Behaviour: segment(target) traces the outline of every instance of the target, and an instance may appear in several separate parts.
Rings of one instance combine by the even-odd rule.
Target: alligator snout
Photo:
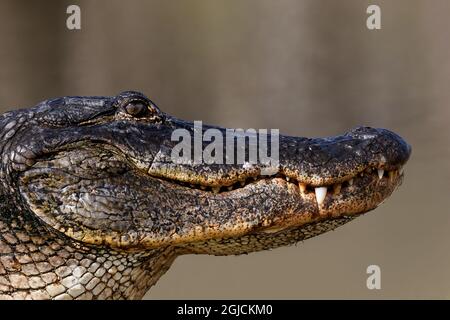
[[[384,155],[385,159],[383,165],[389,168],[398,168],[404,165],[408,160],[411,154],[411,147],[405,140],[395,133],[386,129],[367,127],[357,127],[347,133],[350,136],[355,139],[359,139],[367,142],[367,147],[372,153],[376,154],[378,153]]]

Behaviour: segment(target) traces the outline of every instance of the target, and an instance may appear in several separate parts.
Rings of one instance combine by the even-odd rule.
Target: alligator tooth
[[[246,181],[245,180],[241,180],[240,183],[241,186],[245,186]]]
[[[316,200],[319,206],[322,204],[326,196],[327,192],[327,187],[316,187],[315,190]]]
[[[230,191],[233,190],[233,186],[231,186],[233,185],[229,186],[226,188]]]
[[[254,181],[255,181],[259,178],[255,176],[253,177],[252,177]]]
[[[383,179],[382,178],[384,174],[384,170],[383,169],[379,169],[377,170],[379,179]]]
[[[298,185],[301,193],[304,194],[306,190],[307,186],[306,184],[302,183],[298,182],[300,183]]]
[[[333,187],[333,191],[335,195],[339,194],[341,190],[342,185],[340,184],[335,184]]]
[[[286,176],[286,181],[288,181],[289,183],[290,179],[290,178]]]
[[[392,181],[394,179],[395,175],[395,171],[390,171],[388,172],[389,176],[389,180]]]
[[[353,184],[353,178],[349,180],[348,179],[348,183],[351,187]]]
[[[213,194],[214,192],[215,194],[219,193],[220,189],[220,187],[212,187]]]
[[[202,185],[199,187],[203,190],[206,190],[207,187],[203,185]]]
[[[273,234],[271,233],[276,233],[284,229],[286,227],[271,227],[267,228],[261,231],[264,233]]]

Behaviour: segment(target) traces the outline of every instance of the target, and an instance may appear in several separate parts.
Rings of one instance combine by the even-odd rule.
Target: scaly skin
[[[0,147],[2,151],[0,198],[0,299],[140,299],[166,270],[178,255],[193,253],[227,255],[247,253],[292,244],[331,230],[374,208],[387,198],[402,181],[401,168],[409,158],[410,148],[399,136],[387,130],[362,127],[354,129],[345,135],[322,139],[313,139],[279,136],[279,166],[272,176],[261,175],[262,165],[182,163],[173,163],[170,157],[172,149],[179,141],[170,141],[174,129],[184,128],[193,133],[193,124],[164,114],[147,98],[138,92],[125,92],[115,97],[66,97],[45,101],[32,108],[10,112],[0,116]],[[322,203],[317,201],[314,189],[325,187],[328,191]]]

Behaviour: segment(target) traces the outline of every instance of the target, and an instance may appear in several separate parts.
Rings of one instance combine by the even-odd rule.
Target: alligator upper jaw
[[[343,135],[333,137],[312,139],[279,135],[278,139],[279,145],[279,161],[273,173],[307,186],[318,187],[331,186],[347,181],[368,170],[382,171],[386,173],[399,171],[409,159],[411,148],[402,138],[389,130],[366,127],[358,127]],[[224,191],[228,188],[246,184],[250,181],[270,177],[262,174],[265,166],[258,162],[240,162],[212,164],[196,163],[190,159],[182,163],[174,162],[170,155],[176,143],[172,142],[166,142],[163,149],[159,150],[149,166],[140,166],[148,175],[171,180],[197,188],[208,189],[215,191]],[[190,128],[191,124],[172,119],[173,128]],[[146,159],[136,159],[136,163],[144,163]],[[226,129],[213,127],[225,134]],[[225,146],[222,154],[228,154]],[[261,147],[258,140],[257,148]]]
[[[410,146],[400,137],[389,130],[364,127],[358,127],[341,136],[312,139],[283,136],[279,137],[279,147],[280,159],[277,172],[270,176],[261,174],[263,166],[246,163],[242,165],[231,164],[215,165],[197,165],[189,163],[176,164],[167,159],[167,152],[159,152],[148,169],[144,168],[148,175],[168,181],[186,188],[213,195],[222,194],[227,195],[261,181],[266,181],[278,179],[285,181],[290,188],[295,187],[303,197],[313,193],[316,205],[320,206],[328,197],[335,198],[341,194],[349,194],[356,197],[352,191],[359,190],[359,200],[369,203],[374,198],[373,193],[384,193],[377,188],[386,188],[391,191],[401,182],[403,167],[408,160],[411,152]],[[365,183],[359,184],[360,180]]]

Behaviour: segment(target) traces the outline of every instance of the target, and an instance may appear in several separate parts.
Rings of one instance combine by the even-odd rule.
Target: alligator
[[[140,299],[168,269],[176,257],[185,254],[236,255],[291,245],[334,229],[375,208],[386,199],[403,180],[403,167],[411,154],[411,147],[398,135],[388,130],[368,127],[358,127],[342,135],[325,138],[307,138],[278,135],[279,162],[272,174],[263,174],[263,163],[210,164],[187,161],[178,164],[171,160],[171,151],[179,142],[171,136],[175,129],[182,129],[194,134],[193,122],[180,120],[163,112],[141,92],[127,91],[113,97],[64,97],[47,100],[29,108],[7,112],[0,116],[0,145],[1,151],[0,180],[0,299]],[[203,129],[214,128],[223,133],[227,129],[205,125]]]

